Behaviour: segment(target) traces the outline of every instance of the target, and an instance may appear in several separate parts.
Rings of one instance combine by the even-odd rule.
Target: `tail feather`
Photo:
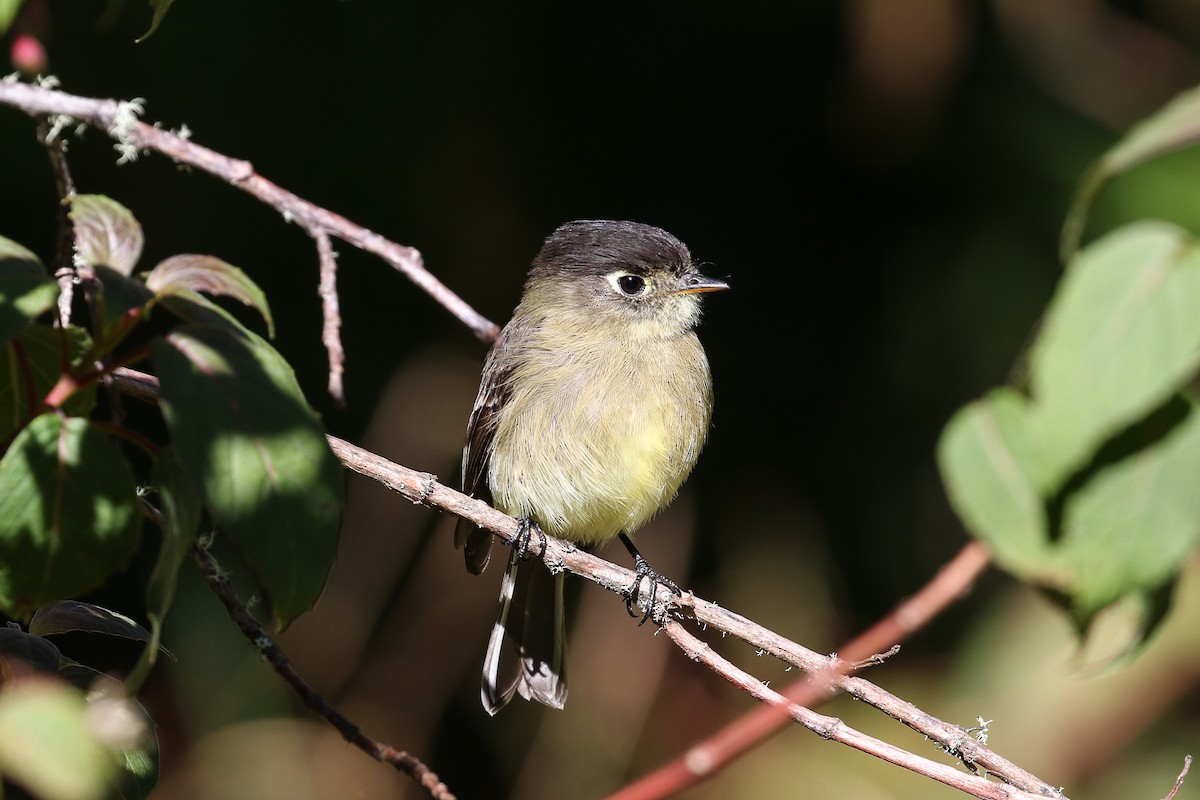
[[[565,574],[553,575],[539,563],[524,564],[514,551],[501,586],[499,613],[491,635],[484,665],[481,693],[482,702],[489,714],[494,715],[518,692],[525,700],[534,700],[555,708],[563,708],[567,696],[565,619],[563,596]]]

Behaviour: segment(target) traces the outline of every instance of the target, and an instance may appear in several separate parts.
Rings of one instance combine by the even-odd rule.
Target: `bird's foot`
[[[672,580],[661,575],[651,568],[643,556],[635,551],[634,558],[635,579],[624,593],[628,613],[633,617],[637,616],[634,607],[638,601],[643,581],[648,581],[648,593],[645,611],[638,625],[642,625],[653,616],[657,622],[665,616],[667,605],[659,603],[657,593],[660,586],[668,589],[677,596],[683,596],[680,587]]]
[[[548,548],[548,539],[538,523],[527,517],[521,519],[513,544],[514,549],[518,557],[523,560],[535,557],[532,546],[533,538],[537,538],[539,546],[536,557],[540,558],[545,556]]]

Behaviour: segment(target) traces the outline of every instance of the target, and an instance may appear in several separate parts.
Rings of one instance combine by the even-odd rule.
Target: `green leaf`
[[[12,23],[24,0],[0,0],[0,36],[4,35],[7,31]]]
[[[95,271],[102,290],[101,301],[104,337],[100,341],[107,341],[111,337],[121,338],[124,334],[122,327],[130,324],[125,320],[132,312],[148,308],[153,299],[153,295],[140,280],[133,279],[110,267],[98,266]]]
[[[198,325],[213,326],[221,328],[227,328],[233,332],[248,338],[253,337],[254,333],[229,312],[208,298],[189,290],[181,290],[176,293],[163,296],[160,303],[171,312],[185,321]]]
[[[155,566],[149,580],[146,599],[146,614],[151,624],[151,640],[126,682],[129,693],[134,695],[155,663],[161,642],[162,625],[175,597],[180,569],[197,538],[202,509],[200,497],[182,462],[173,448],[165,448],[160,454],[154,466],[149,484],[157,491],[159,509],[162,513],[162,541]]]
[[[6,341],[21,332],[39,315],[53,307],[58,296],[58,286],[47,274],[35,255],[11,240],[0,236],[0,342]]]
[[[1136,126],[1111,148],[1090,168],[1081,181],[1063,227],[1060,248],[1064,263],[1073,255],[1081,240],[1091,206],[1102,188],[1114,177],[1153,158],[1200,142],[1200,87],[1182,93],[1154,114]]]
[[[1052,490],[1081,468],[1105,441],[1158,406],[1181,388],[1200,367],[1200,251],[1191,237],[1172,225],[1145,221],[1118,230],[1080,252],[1069,267],[1047,313],[1044,326],[1030,354],[1030,374],[1034,421],[1042,455],[1039,487]]]
[[[101,800],[106,794],[116,766],[110,752],[91,730],[88,720],[88,705],[80,692],[66,683],[54,681],[23,681],[7,684],[0,694],[0,774],[21,785],[42,800]]]
[[[71,632],[101,633],[146,642],[150,641],[150,633],[132,619],[120,613],[95,605],[72,600],[62,600],[40,608],[34,614],[29,624],[29,632],[39,636],[45,636]]]
[[[1200,88],[1194,88],[1180,94],[1152,115],[1135,126],[1113,147],[1100,159],[1107,174],[1112,177],[1150,159],[1196,143],[1200,140]]]
[[[173,0],[148,0],[153,9],[153,16],[150,27],[145,34],[135,40],[135,43],[141,43],[151,36],[158,28],[162,21]]]
[[[91,341],[86,331],[75,327],[60,329],[35,324],[29,328],[16,340],[0,346],[0,441],[6,441],[38,411],[37,406],[59,379],[64,361],[73,368],[80,366],[82,356],[90,349]],[[61,408],[64,413],[74,416],[86,416],[95,404],[96,386],[89,384],[73,394]],[[68,351],[65,355],[62,351],[64,345]]]
[[[321,591],[335,555],[343,496],[343,480],[340,464],[329,448],[319,418],[304,400],[290,367],[264,340],[222,327],[184,326],[151,344],[152,358],[161,383],[163,412],[180,457],[197,483],[213,520],[229,534],[254,570],[272,602],[276,619],[281,628],[313,605]]]
[[[1071,606],[1076,619],[1085,624],[1099,610],[1128,594],[1154,592],[1175,578],[1200,538],[1200,408],[1189,401],[1185,410],[1186,417],[1158,442],[1100,471],[1067,500],[1056,558],[1071,574]]]
[[[74,226],[76,258],[92,266],[107,266],[126,276],[131,275],[142,252],[144,241],[141,225],[129,210],[116,201],[101,195],[76,195],[72,200],[69,216]]]
[[[1054,585],[1065,584],[1066,576],[1055,574],[1049,564],[1048,522],[1044,504],[1035,487],[1038,458],[1036,443],[1032,438],[1025,398],[1012,389],[1002,388],[960,410],[948,423],[938,444],[938,462],[951,503],[969,531],[988,546],[997,562],[1005,568],[1023,577]]]
[[[213,256],[185,254],[171,257],[158,264],[146,277],[146,286],[159,297],[187,292],[201,292],[212,295],[229,296],[258,311],[263,317],[268,327],[268,336],[274,337],[273,322],[265,294],[242,270]]]
[[[122,455],[100,429],[83,419],[42,414],[19,433],[0,463],[0,567],[0,608],[14,618],[26,618],[36,607],[92,589],[124,565],[136,548],[141,530],[133,473]]]

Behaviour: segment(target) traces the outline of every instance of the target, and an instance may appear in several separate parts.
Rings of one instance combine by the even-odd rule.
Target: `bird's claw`
[[[637,615],[634,609],[640,594],[640,589],[643,581],[649,581],[648,601],[644,614],[638,624],[642,625],[653,616],[657,621],[666,611],[666,605],[657,603],[657,593],[660,586],[665,587],[678,596],[682,596],[682,590],[674,581],[661,575],[651,568],[648,563],[640,554],[635,554],[634,559],[635,579],[628,589],[624,593],[628,614],[635,619]]]
[[[539,543],[539,547],[536,557],[540,558],[545,556],[548,548],[548,538],[538,523],[527,517],[521,519],[517,532],[513,540],[513,547],[518,557],[523,560],[534,557],[532,541],[536,535]]]

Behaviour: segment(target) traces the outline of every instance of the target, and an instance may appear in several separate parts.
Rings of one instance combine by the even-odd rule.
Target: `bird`
[[[462,490],[522,521],[501,586],[499,610],[489,641],[480,688],[484,709],[493,716],[516,694],[559,709],[567,699],[564,573],[553,574],[542,564],[527,560],[537,540],[544,556],[547,534],[590,548],[619,537],[634,559],[636,578],[624,596],[631,616],[643,581],[649,581],[649,617],[659,584],[679,594],[679,587],[650,568],[629,537],[674,499],[705,444],[712,419],[713,393],[709,363],[695,331],[701,315],[701,294],[729,289],[728,282],[703,276],[686,246],[670,233],[651,225],[619,220],[579,220],[560,225],[544,242],[531,265],[519,304],[489,350],[468,424],[462,458]],[[494,536],[462,518],[455,531],[470,573],[481,574],[488,564]]]

